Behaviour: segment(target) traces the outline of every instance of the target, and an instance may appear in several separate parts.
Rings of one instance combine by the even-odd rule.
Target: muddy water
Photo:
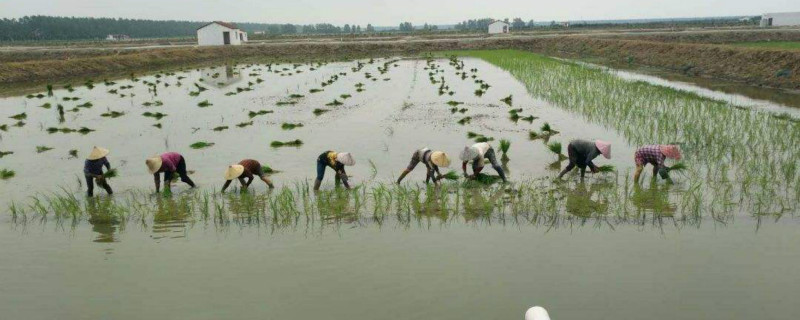
[[[282,228],[241,225],[226,226],[192,217],[158,216],[140,223],[112,225],[87,221],[76,224],[39,220],[18,224],[4,214],[0,238],[0,307],[8,319],[95,318],[233,318],[436,319],[519,318],[529,305],[544,305],[556,319],[630,319],[764,318],[793,319],[800,311],[790,297],[800,283],[800,255],[792,246],[800,239],[795,218],[759,221],[743,213],[731,221],[693,224],[669,219],[662,224],[571,222],[548,226],[510,221],[420,219],[411,223],[359,221],[318,226],[301,221]],[[61,187],[80,197],[82,160],[69,157],[68,150],[77,149],[82,159],[94,144],[112,149],[110,160],[121,174],[111,182],[119,198],[153,186],[143,164],[145,157],[165,151],[181,151],[202,191],[220,188],[224,167],[243,158],[256,158],[282,172],[271,177],[279,187],[314,178],[314,161],[322,150],[352,151],[359,165],[347,169],[356,184],[390,183],[407,164],[413,150],[424,147],[446,151],[455,159],[462,146],[473,143],[465,136],[470,131],[513,141],[507,168],[513,181],[554,176],[557,172],[548,165],[556,159],[540,141],[528,142],[528,132],[547,122],[561,132],[550,141],[602,138],[614,144],[615,159],[597,161],[615,165],[623,174],[632,169],[631,155],[635,149],[619,132],[592,123],[529,95],[525,87],[504,71],[480,60],[468,59],[464,63],[492,86],[482,97],[475,96],[475,80],[457,78],[446,60],[438,60],[453,96],[439,94],[424,60],[393,61],[384,75],[377,70],[388,60],[379,60],[354,73],[355,62],[333,63],[311,70],[306,66],[271,66],[285,75],[268,71],[266,66],[229,66],[121,81],[109,86],[98,80],[93,90],[76,84],[74,93],[58,88],[50,98],[11,97],[0,100],[0,120],[13,125],[8,117],[26,111],[26,126],[2,132],[0,150],[15,152],[1,159],[0,167],[15,169],[16,177],[0,183],[3,207],[38,193],[60,192]],[[510,121],[503,99],[510,94],[522,116],[538,116],[534,123]],[[84,135],[45,132],[48,127],[91,128],[97,131]],[[302,148],[270,148],[270,141],[304,140]],[[94,106],[67,113],[61,124],[55,106],[61,103],[67,111],[88,101]],[[464,102],[465,114],[451,112],[448,100]],[[304,94],[295,105],[277,106],[291,94]],[[188,146],[198,140],[216,143],[208,149],[194,150]],[[168,114],[160,122],[140,115],[148,111]],[[289,131],[279,128],[283,122],[304,123],[304,127]],[[421,166],[408,178],[414,184],[425,178]],[[114,120],[100,116],[110,110],[127,113]],[[249,119],[248,111],[270,110],[275,112]],[[160,81],[156,95],[142,83]],[[193,98],[194,82],[208,89]],[[316,117],[312,112],[317,107],[332,110]],[[467,126],[456,123],[463,116],[473,117]],[[39,145],[55,148],[41,154],[34,149]],[[339,74],[339,80],[323,88],[322,83]],[[598,177],[586,181],[590,188],[602,182]],[[335,99],[345,102],[342,106],[324,106]],[[177,184],[178,193],[197,192]],[[679,192],[687,187],[679,183],[668,192]],[[205,99],[214,105],[204,108],[196,106]],[[355,83],[363,83],[365,91],[356,93]],[[324,188],[333,188],[329,171]],[[235,124],[250,121],[254,124],[240,129]],[[253,89],[233,95],[237,87]],[[363,73],[369,72],[379,80],[368,80]],[[267,188],[254,181],[257,193]],[[142,106],[159,100],[163,106]],[[76,101],[64,101],[63,97],[81,97]],[[37,107],[50,101],[51,109]],[[231,127],[216,133],[218,126]]]

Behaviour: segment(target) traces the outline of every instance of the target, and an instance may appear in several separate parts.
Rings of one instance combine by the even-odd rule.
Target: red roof
[[[209,23],[202,26],[198,28],[198,30],[203,28],[212,24],[216,24],[232,29],[238,29],[238,28],[235,24],[219,21],[215,21],[210,23]]]

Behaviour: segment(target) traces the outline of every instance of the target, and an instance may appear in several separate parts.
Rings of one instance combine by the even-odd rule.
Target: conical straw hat
[[[439,167],[443,167],[445,168],[450,166],[451,162],[449,158],[446,153],[440,151],[436,151],[431,153],[431,162],[437,166]]]
[[[344,153],[338,153],[336,156],[336,160],[341,163],[347,166],[354,166],[355,164],[355,160],[351,154],[347,152],[342,152]]]
[[[146,160],[146,164],[150,173],[150,174],[154,174],[159,171],[162,165],[162,160],[160,156],[156,156],[149,158]]]
[[[667,157],[672,159],[679,160],[682,158],[680,147],[676,145],[660,145],[660,149],[662,153],[663,154]]]
[[[234,164],[229,166],[225,173],[225,180],[231,180],[235,179],[239,177],[243,174],[244,170],[243,166],[238,164]]]
[[[603,156],[607,159],[611,159],[611,144],[608,142],[600,140],[596,140],[595,143],[596,146]]]
[[[108,155],[111,152],[107,149],[106,149],[95,146],[87,158],[89,160],[97,160],[102,158]]]

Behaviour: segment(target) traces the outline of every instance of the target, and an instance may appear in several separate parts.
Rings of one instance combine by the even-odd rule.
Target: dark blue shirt
[[[104,174],[102,169],[104,165],[108,169],[110,169],[110,164],[106,157],[95,160],[86,160],[84,167],[84,173],[95,175],[100,175]]]

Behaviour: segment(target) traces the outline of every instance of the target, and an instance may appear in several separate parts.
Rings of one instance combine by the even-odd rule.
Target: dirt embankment
[[[233,47],[190,47],[92,51],[72,50],[33,53],[17,52],[0,54],[0,84],[54,81],[78,76],[86,77],[164,69],[179,66],[215,62],[253,60],[265,61],[274,60],[342,59],[394,55],[410,55],[443,50],[482,49],[519,49],[563,57],[594,58],[609,62],[648,66],[676,71],[687,75],[740,81],[751,84],[783,88],[800,89],[800,51],[785,51],[770,49],[741,48],[715,45],[601,38],[595,37],[572,36],[568,37],[524,37],[393,41],[274,43]]]
[[[746,42],[790,41],[800,41],[800,30],[796,29],[749,29],[747,30],[713,30],[682,32],[656,32],[600,35],[601,38],[613,39],[632,40],[665,42],[686,43],[723,44],[729,43]]]

